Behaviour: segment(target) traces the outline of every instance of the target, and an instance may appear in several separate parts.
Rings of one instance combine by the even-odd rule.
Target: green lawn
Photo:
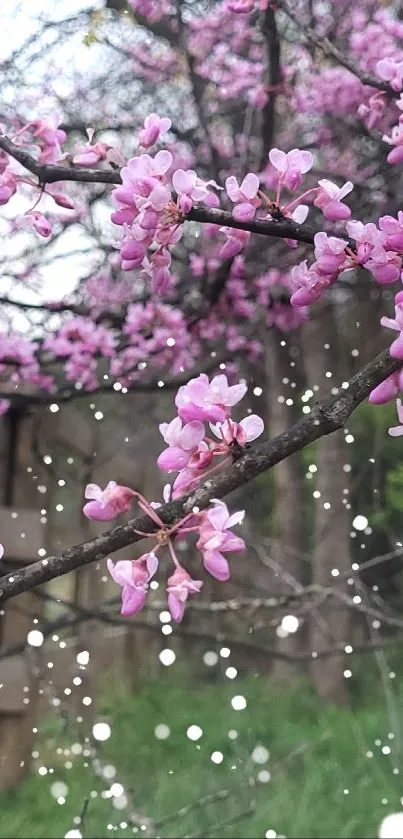
[[[106,691],[97,716],[111,725],[111,738],[96,747],[101,766],[116,767],[116,777],[108,783],[121,783],[129,793],[131,806],[118,810],[110,798],[101,797],[109,784],[95,775],[91,758],[80,751],[78,727],[53,714],[42,724],[32,776],[15,793],[0,797],[0,837],[62,837],[75,826],[73,821],[89,798],[83,834],[85,838],[117,836],[204,837],[263,837],[267,836],[308,837],[375,837],[383,817],[400,809],[403,792],[398,736],[391,730],[383,701],[376,707],[363,706],[352,711],[327,707],[314,697],[304,684],[293,690],[281,689],[263,676],[198,686],[183,676],[164,675],[136,696],[130,696],[122,690],[114,699]],[[130,821],[132,810],[157,820],[157,824],[145,831]],[[50,790],[55,781],[66,782],[65,803],[58,803]],[[237,711],[231,707],[232,696],[245,696],[248,707]],[[204,733],[195,743],[186,734],[190,725],[200,726]],[[158,725],[168,726],[171,734],[164,740],[156,738],[154,731]],[[194,805],[208,795],[214,798],[179,815],[176,811]],[[265,758],[264,750],[254,751],[258,745],[269,751],[267,763],[257,763],[251,756]],[[210,760],[213,752],[222,752],[223,760],[218,764]],[[40,767],[47,767],[47,775],[39,774]]]

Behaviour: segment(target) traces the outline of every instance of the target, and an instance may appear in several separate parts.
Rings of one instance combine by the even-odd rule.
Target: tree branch
[[[322,405],[318,403],[308,418],[300,420],[276,438],[248,448],[240,459],[227,469],[184,497],[159,507],[159,515],[165,524],[172,525],[196,508],[205,509],[213,499],[223,497],[315,440],[341,428],[354,410],[369,394],[371,390],[401,366],[401,361],[391,358],[387,349],[350,380],[348,388],[344,389],[336,397]],[[45,558],[0,579],[0,603],[20,593],[75,569],[101,559],[118,550],[139,541],[143,538],[133,531],[137,530],[152,534],[156,527],[148,516],[141,515],[85,543],[71,548],[61,555]]]
[[[309,41],[317,46],[328,56],[333,57],[336,61],[347,69],[357,77],[361,81],[363,85],[367,85],[382,91],[392,97],[396,97],[396,92],[388,82],[376,78],[362,71],[340,50],[326,37],[319,36],[315,30],[308,25],[301,24],[300,13],[295,10],[291,9],[285,0],[276,0],[276,6],[284,11],[289,18],[306,37]]]
[[[63,165],[53,165],[41,164],[31,155],[12,141],[5,135],[0,135],[0,148],[11,156],[38,178],[40,184],[53,183],[61,181],[74,181],[92,183],[121,184],[120,172],[116,170],[94,170],[83,167],[73,167],[69,168]]]
[[[146,381],[134,381],[124,389],[124,396],[128,393],[152,393],[161,390],[170,391],[175,390],[182,385],[187,384],[190,378],[196,377],[203,373],[208,374],[228,360],[228,352],[217,353],[209,361],[191,368],[172,377],[167,377],[161,372],[159,378]],[[19,392],[0,391],[0,399],[9,399],[13,404],[30,405],[47,405],[56,402],[60,404],[87,397],[93,397],[99,394],[115,394],[120,393],[115,388],[116,381],[111,382],[113,383],[101,385],[94,390],[63,389],[57,392],[49,393],[24,394]],[[127,371],[126,375],[130,375],[131,371]]]
[[[317,231],[305,224],[298,224],[290,219],[283,218],[279,220],[256,219],[250,222],[242,222],[234,219],[231,213],[223,210],[195,207],[185,216],[186,220],[219,225],[252,232],[271,237],[288,238],[313,245],[315,235]],[[81,167],[68,168],[67,166],[45,165],[40,164],[28,153],[15,144],[5,135],[0,135],[0,148],[9,154],[29,171],[37,177],[40,184],[53,183],[60,181],[70,181],[88,183],[105,183],[113,185],[122,183],[119,170],[93,170]]]
[[[219,225],[247,231],[260,234],[271,237],[286,238],[291,238],[303,243],[313,244],[315,235],[318,231],[305,224],[298,224],[290,219],[284,218],[277,220],[255,219],[249,222],[242,222],[234,219],[231,213],[220,209],[210,209],[199,207],[193,207],[186,216],[186,220]]]

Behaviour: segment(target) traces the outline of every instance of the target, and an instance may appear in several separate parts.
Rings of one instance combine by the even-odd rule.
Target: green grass
[[[98,718],[109,722],[113,731],[109,740],[99,746],[98,754],[102,762],[117,767],[117,779],[130,793],[132,809],[162,821],[151,835],[129,824],[129,810],[116,810],[111,800],[100,797],[106,785],[95,775],[87,756],[59,753],[78,741],[80,725],[64,723],[62,717],[53,714],[42,724],[33,772],[15,793],[0,796],[0,838],[64,837],[89,796],[89,803],[83,833],[86,839],[97,837],[148,835],[164,837],[264,837],[268,829],[286,837],[375,837],[383,817],[401,808],[402,782],[395,770],[403,770],[397,751],[399,738],[389,739],[390,726],[382,700],[378,708],[362,706],[353,711],[324,706],[304,683],[291,690],[283,689],[262,677],[198,686],[187,677],[168,673],[133,697],[122,689],[112,698],[107,689],[100,704]],[[167,816],[221,790],[222,798],[165,821]],[[59,805],[51,793],[51,785],[58,779],[69,785],[65,803]],[[257,765],[250,756],[257,744],[265,746],[270,754],[267,764]],[[247,709],[233,711],[230,700],[235,694],[246,696]],[[203,736],[194,743],[185,734],[192,723],[203,728]],[[153,731],[162,722],[172,730],[168,739],[158,741]],[[210,761],[212,752],[221,751],[225,758],[219,766]],[[258,773],[266,769],[272,774],[269,783],[259,783]],[[37,773],[40,765],[55,770],[42,776]],[[237,739],[227,737],[230,730],[238,731]],[[382,754],[382,746],[390,746],[391,754]]]

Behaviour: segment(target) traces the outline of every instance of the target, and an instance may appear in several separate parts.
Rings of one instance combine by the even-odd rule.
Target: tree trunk
[[[315,459],[317,467],[315,493],[320,493],[316,498],[316,514],[312,560],[312,583],[323,588],[331,587],[336,594],[347,595],[345,576],[351,568],[350,549],[350,515],[347,508],[349,483],[348,474],[348,447],[345,443],[343,430],[319,439],[316,448]],[[308,387],[316,388],[315,397],[321,401],[328,396],[332,387],[341,382],[346,374],[343,368],[343,352],[332,306],[325,302],[319,309],[315,318],[304,330],[306,367],[309,375]],[[311,612],[310,631],[310,645],[312,653],[318,652],[346,644],[350,638],[351,629],[350,612],[337,597],[332,597]],[[319,694],[338,704],[345,704],[348,700],[344,670],[346,666],[345,655],[323,657],[311,663],[311,673]]]
[[[276,465],[274,471],[275,493],[275,504],[273,514],[273,533],[270,558],[273,576],[273,594],[282,593],[291,593],[299,589],[303,583],[305,567],[302,557],[304,538],[303,467],[301,451]],[[273,328],[266,333],[265,366],[267,377],[267,412],[270,437],[273,438],[295,422],[299,417],[297,402],[301,386],[301,355],[296,337],[292,335],[286,337]],[[282,638],[281,617],[279,617],[276,640],[276,651],[289,656],[297,655],[302,652],[304,645],[304,631],[302,626],[294,633]],[[278,678],[287,678],[304,670],[300,664],[278,658],[274,662],[272,674]]]
[[[0,694],[0,790],[11,789],[19,784],[29,769],[38,709],[38,697],[37,670],[34,650],[0,661],[0,680],[3,684]],[[40,504],[38,490],[39,478],[32,452],[32,418],[25,414],[10,412],[1,421],[1,495],[4,509],[17,514],[17,532],[19,537],[24,529],[24,521],[32,520],[27,511],[37,510]],[[37,628],[34,619],[41,619],[44,604],[32,592],[26,592],[11,600],[5,609],[1,623],[1,643],[4,648],[26,642],[29,631]],[[27,533],[33,561],[37,559],[39,524],[39,509],[37,533]],[[22,564],[16,552],[14,558],[18,564]],[[3,562],[7,564],[7,552]],[[4,539],[7,546],[6,533]]]

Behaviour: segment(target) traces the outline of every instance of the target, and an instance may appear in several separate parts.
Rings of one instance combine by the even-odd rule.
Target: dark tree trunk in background
[[[0,696],[0,790],[16,788],[30,768],[32,747],[35,737],[34,730],[37,719],[38,693],[37,675],[42,668],[41,651],[28,648],[24,654],[5,659],[0,664],[0,681],[3,689]],[[0,422],[0,480],[1,504],[5,510],[16,513],[17,531],[18,535],[31,526],[32,532],[26,532],[28,553],[32,547],[31,561],[37,560],[40,536],[39,514],[40,498],[45,498],[38,493],[38,487],[41,483],[39,466],[35,461],[32,450],[32,417],[25,413],[10,411]],[[13,599],[6,607],[1,620],[1,643],[4,648],[26,642],[28,633],[37,627],[33,619],[40,619],[43,612],[43,602],[32,592],[26,592]],[[35,519],[36,533],[33,532],[33,521],[27,526],[26,512]],[[7,534],[3,535],[6,548],[4,564],[7,560]],[[15,555],[17,566],[25,564]],[[6,697],[7,692],[11,700],[8,708]],[[38,511],[37,518],[33,511]]]
[[[315,462],[317,467],[315,489],[321,495],[316,500],[314,542],[312,554],[312,583],[344,594],[348,593],[344,575],[351,569],[350,544],[350,514],[346,507],[348,498],[349,474],[344,467],[348,465],[348,446],[345,442],[343,430],[318,440],[316,447]],[[331,304],[325,303],[318,307],[313,319],[304,330],[304,344],[308,387],[318,386],[314,399],[321,400],[326,397],[334,386],[341,383],[345,374],[343,370],[343,360],[349,352],[342,345]],[[345,644],[351,639],[351,610],[343,606],[342,602],[333,597],[311,612],[310,629],[310,649],[314,652]],[[345,704],[349,699],[343,672],[347,666],[344,654],[320,659],[311,665],[312,676],[319,694],[338,704]],[[333,568],[340,573],[338,577],[332,574]]]
[[[278,464],[273,471],[275,494],[270,558],[273,563],[272,579],[273,585],[273,593],[292,593],[303,585],[305,568],[302,557],[304,542],[303,466],[301,451]],[[266,335],[265,359],[268,430],[271,438],[275,437],[296,421],[300,414],[298,405],[302,382],[301,365],[301,355],[297,335],[286,336],[272,328]],[[302,652],[304,645],[304,632],[301,626],[298,631],[283,638],[276,636],[276,648],[279,652],[292,655]],[[293,664],[279,658],[275,660],[272,672],[277,678],[287,678],[303,669],[300,664]],[[287,404],[287,400],[292,400],[292,404]]]

